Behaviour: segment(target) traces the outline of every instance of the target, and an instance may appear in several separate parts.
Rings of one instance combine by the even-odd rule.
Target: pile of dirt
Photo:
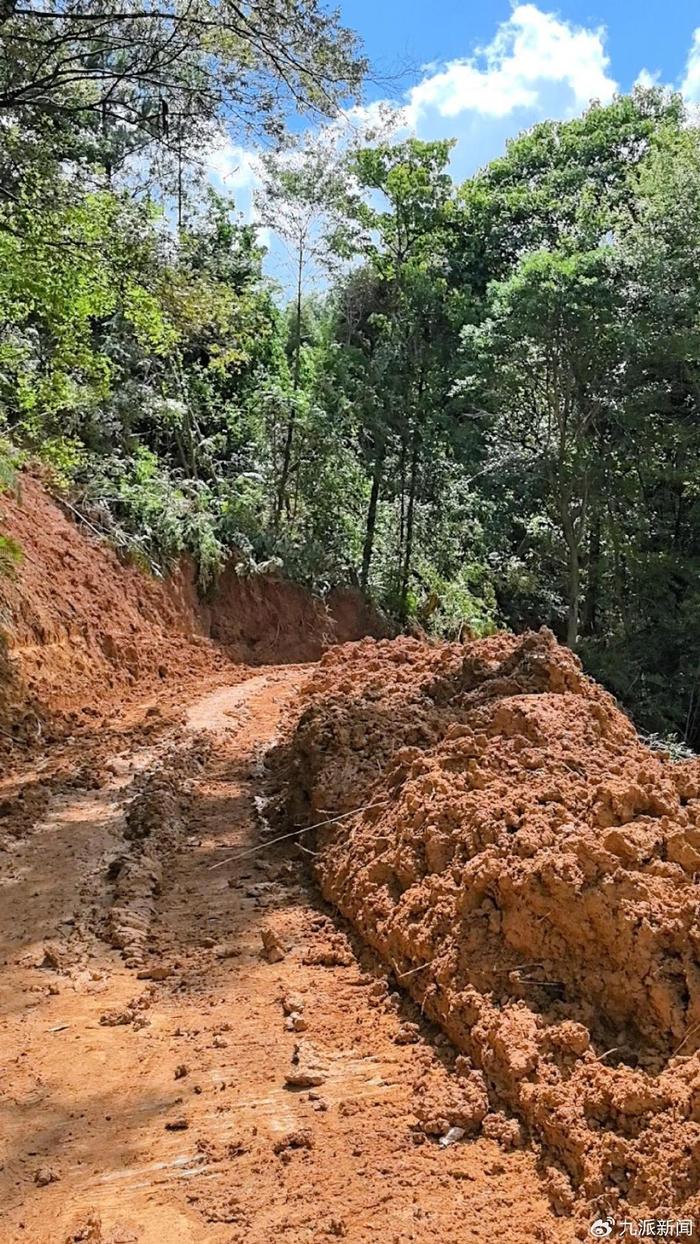
[[[467,644],[431,647],[414,640],[364,641],[327,652],[305,694],[309,699],[281,763],[288,786],[286,815],[292,825],[319,827],[304,836],[323,893],[381,955],[400,983],[461,1050],[457,1080],[442,1102],[422,1109],[432,1131],[458,1126],[474,1134],[485,1120],[501,1119],[508,1142],[524,1134],[539,1149],[554,1204],[559,1211],[651,1213],[663,1219],[700,1210],[700,761],[677,763],[645,747],[612,698],[583,674],[577,659],[545,630],[520,637],[501,635]]]

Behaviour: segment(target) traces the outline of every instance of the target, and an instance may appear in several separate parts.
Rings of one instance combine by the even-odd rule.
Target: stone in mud
[[[308,1150],[313,1148],[313,1136],[310,1130],[301,1128],[290,1132],[279,1138],[273,1145],[273,1152],[278,1155],[285,1153],[285,1151],[297,1149],[306,1149]]]
[[[43,952],[38,966],[44,969],[49,969],[55,971],[61,971],[65,968],[67,960],[66,950],[54,942],[46,942],[43,947]]]
[[[116,1009],[108,1011],[101,1015],[99,1021],[100,1025],[108,1027],[123,1026],[133,1023],[136,1016],[135,1010],[129,1007],[122,1010]]]
[[[241,947],[234,944],[222,943],[213,947],[215,957],[220,960],[240,957],[242,953]]]
[[[59,1176],[53,1168],[45,1166],[37,1169],[34,1175],[34,1182],[39,1186],[46,1186],[58,1180]]]
[[[302,996],[293,992],[289,992],[285,990],[281,997],[281,1003],[285,1015],[288,1016],[294,1013],[299,1014],[304,1010],[305,1003]]]
[[[329,1073],[329,1059],[307,1039],[303,1039],[296,1044],[292,1060],[292,1066],[285,1077],[285,1082],[288,1087],[299,1088],[311,1088],[319,1086],[325,1082]]]
[[[156,981],[162,981],[168,978],[172,973],[172,968],[166,965],[157,965],[142,969],[137,972],[137,979],[151,980]]]
[[[268,962],[273,963],[281,961],[286,956],[287,950],[278,934],[272,928],[267,927],[260,929],[260,934],[263,948],[262,951],[263,956]]]
[[[307,1030],[308,1024],[305,1018],[300,1014],[296,1012],[292,1012],[285,1018],[285,1029],[288,1031],[302,1032]]]

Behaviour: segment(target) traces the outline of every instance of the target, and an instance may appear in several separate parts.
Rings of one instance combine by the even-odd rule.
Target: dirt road
[[[412,1127],[416,1086],[441,1082],[443,1040],[409,1001],[389,992],[382,965],[353,941],[311,886],[294,840],[270,848],[261,813],[264,779],[261,758],[306,670],[292,666],[268,669],[241,683],[210,690],[187,705],[186,725],[97,760],[92,773],[89,746],[75,760],[77,775],[54,790],[34,824],[29,796],[41,774],[25,774],[26,813],[0,856],[0,953],[2,1146],[2,1244],[91,1241],[95,1244],[268,1244],[277,1237],[298,1244],[343,1238],[353,1244],[462,1244],[466,1241],[566,1241],[574,1238],[567,1221],[553,1217],[529,1151],[505,1152],[487,1137],[445,1148]]]

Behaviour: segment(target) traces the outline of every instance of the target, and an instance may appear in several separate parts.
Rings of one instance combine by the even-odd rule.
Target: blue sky
[[[637,81],[656,82],[682,90],[690,104],[700,104],[700,4],[693,0],[568,0],[555,6],[543,0],[519,3],[497,0],[476,4],[467,0],[338,0],[343,22],[360,33],[377,78],[368,82],[363,106],[352,113],[356,125],[371,124],[379,100],[404,107],[405,132],[427,139],[450,136],[458,141],[452,159],[452,175],[460,181],[501,153],[509,137],[545,118],[566,118],[580,114],[594,97],[606,103],[618,91],[628,92]],[[234,195],[243,214],[250,217],[257,174],[255,153],[240,146],[232,134],[211,160],[211,179]],[[269,270],[278,271],[282,260],[278,247],[272,244]]]
[[[463,0],[341,0],[341,11],[346,24],[359,31],[373,60],[388,70],[395,68],[403,59],[417,66],[436,60],[443,61],[469,55],[475,46],[489,44],[498,25],[508,20],[512,7],[507,0],[487,0],[478,4]],[[666,82],[681,80],[694,29],[700,24],[700,6],[696,0],[600,0],[538,5],[562,20],[587,29],[606,28],[606,46],[615,76],[624,91],[630,88],[642,66],[659,71]]]

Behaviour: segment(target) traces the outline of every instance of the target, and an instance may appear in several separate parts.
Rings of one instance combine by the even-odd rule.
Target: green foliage
[[[19,464],[19,456],[14,449],[10,441],[0,433],[0,493],[16,484],[16,469]],[[22,551],[20,545],[12,538],[0,532],[0,576],[11,574],[16,567],[22,562]]]
[[[0,533],[0,575],[6,575],[11,573],[21,562],[23,556],[21,546],[13,539]]]
[[[289,307],[280,309],[263,274],[263,250],[230,201],[197,185],[197,154],[224,115],[251,115],[275,135],[282,120],[275,99],[255,95],[262,83],[299,94],[303,106],[330,112],[357,84],[360,66],[353,40],[311,0],[235,9],[206,1],[182,11],[140,14],[129,49],[117,46],[113,0],[105,4],[101,69],[81,3],[30,3],[25,62],[8,55],[0,71],[0,101],[16,99],[0,146],[0,482],[10,483],[17,455],[41,458],[53,486],[125,555],[161,574],[181,556],[192,556],[204,591],[230,557],[242,572],[268,560],[315,591],[356,583],[395,618],[448,638],[549,624],[655,736],[700,744],[700,133],[686,119],[679,97],[641,89],[572,120],[537,125],[461,188],[448,176],[451,142],[306,140],[264,159],[259,216],[292,250],[295,276]],[[73,54],[85,73],[79,114],[74,89],[39,91],[41,58],[53,61]],[[144,40],[161,47],[166,22],[173,38],[172,94],[144,76]],[[66,45],[51,42],[59,8],[67,25]],[[325,293],[307,297],[307,281],[323,272]],[[0,46],[18,33],[12,17],[0,25]],[[18,556],[6,540],[0,543],[0,570]],[[146,137],[150,155],[132,159]]]

